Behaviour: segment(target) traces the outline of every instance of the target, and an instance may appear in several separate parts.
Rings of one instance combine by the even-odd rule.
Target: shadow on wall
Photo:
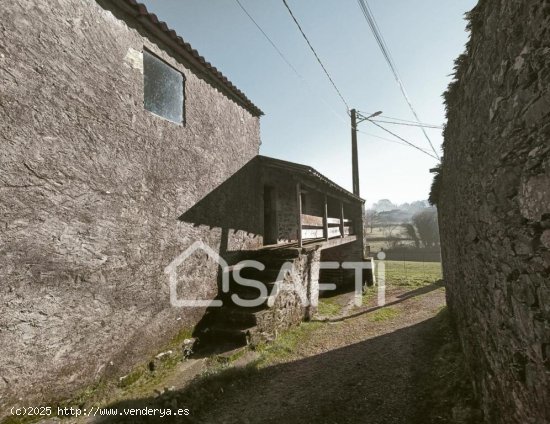
[[[183,222],[189,223],[195,226],[204,226],[221,229],[220,256],[230,263],[241,251],[254,249],[262,246],[263,234],[261,175],[258,162],[256,157],[247,163],[234,174],[177,218]]]
[[[442,342],[440,338],[432,336],[438,334],[439,318],[433,318],[421,323],[384,335],[304,359],[259,369],[253,366],[238,368],[231,368],[211,376],[195,379],[183,389],[165,393],[161,396],[114,403],[108,408],[172,408],[189,408],[191,417],[141,417],[106,419],[97,422],[167,423],[204,422],[260,422],[281,423],[286,422],[301,423],[356,422],[358,416],[362,422],[385,423],[390,416],[395,422],[424,423],[426,418],[422,400],[427,394],[421,383],[429,373],[437,350]],[[424,359],[414,361],[412,371],[408,360],[412,357]],[[409,386],[411,381],[419,383],[413,391]]]

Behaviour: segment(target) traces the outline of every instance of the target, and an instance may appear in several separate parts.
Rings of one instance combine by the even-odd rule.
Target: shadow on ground
[[[109,406],[123,413],[123,408],[170,408],[172,412],[185,407],[190,410],[190,417],[128,417],[104,418],[95,422],[112,423],[128,422],[135,423],[353,423],[363,422],[371,424],[386,423],[426,423],[422,400],[427,396],[423,382],[430,373],[434,356],[442,343],[440,314],[434,318],[390,333],[318,355],[288,363],[257,369],[254,365],[243,368],[228,369],[211,376],[196,379],[184,389],[167,393],[155,398],[147,398],[116,403]]]
[[[325,322],[339,322],[348,320],[363,315],[367,314],[372,313],[380,309],[399,304],[409,299],[419,296],[424,295],[428,293],[438,289],[444,287],[442,280],[436,282],[429,285],[406,292],[397,296],[397,300],[390,302],[385,303],[384,305],[374,306],[342,317],[326,319],[321,319],[318,321]]]

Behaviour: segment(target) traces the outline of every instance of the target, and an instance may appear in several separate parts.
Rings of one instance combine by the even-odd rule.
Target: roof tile
[[[249,100],[243,92],[236,87],[215,67],[205,60],[196,50],[192,48],[190,44],[184,41],[173,29],[169,28],[166,22],[160,21],[155,14],[149,13],[145,5],[134,0],[123,0],[135,10],[136,15],[143,16],[162,31],[168,33],[169,37],[175,40],[187,53],[192,55],[217,81],[241,101],[244,106],[255,116],[263,115],[263,112]],[[112,0],[114,4],[118,3]]]

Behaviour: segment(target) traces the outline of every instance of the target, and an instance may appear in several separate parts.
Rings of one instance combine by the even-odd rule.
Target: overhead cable
[[[412,147],[437,160],[439,160],[439,158],[431,153],[426,151],[412,143],[400,136],[387,129],[373,121],[369,120],[372,124],[378,127],[384,131],[390,134],[399,139],[411,147]]]
[[[398,73],[397,68],[385,41],[368,4],[367,0],[357,0],[358,3],[380,49],[393,74],[396,81],[412,113],[417,121],[420,121],[417,113],[405,89],[404,84]],[[424,127],[420,127],[431,148],[439,160],[439,155],[436,150]]]
[[[349,124],[347,119],[346,119],[328,103],[328,101],[314,89],[293,65],[281,50],[263,29],[249,12],[243,5],[239,0],[235,0],[238,5],[251,21],[253,23],[282,59],[293,72],[311,92],[317,96],[343,123]]]
[[[342,101],[345,105],[348,112],[350,109],[349,105],[336,85],[334,81],[315,50],[312,45],[292,11],[286,0],[282,0],[292,18],[309,47],[312,52],[329,80]]]

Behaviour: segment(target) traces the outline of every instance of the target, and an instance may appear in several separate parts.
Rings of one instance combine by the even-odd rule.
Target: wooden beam
[[[323,222],[324,236],[325,240],[329,240],[328,225],[328,207],[327,196],[325,193],[324,197],[324,201],[323,218]]]
[[[302,238],[303,240],[308,239],[322,239],[323,237],[323,229],[302,229],[301,234],[302,232]]]
[[[344,237],[344,206],[342,201],[340,201],[340,231],[341,237]]]
[[[323,227],[324,226],[324,222],[323,217],[304,214],[302,214],[302,225],[309,226]]]
[[[297,231],[298,241],[298,248],[302,248],[303,244],[302,237],[302,212],[301,191],[301,186],[299,181],[296,185],[297,206],[298,212],[297,221],[298,219],[298,227]]]
[[[346,236],[350,235],[354,235],[355,233],[353,227],[345,227],[344,230],[344,235]]]

